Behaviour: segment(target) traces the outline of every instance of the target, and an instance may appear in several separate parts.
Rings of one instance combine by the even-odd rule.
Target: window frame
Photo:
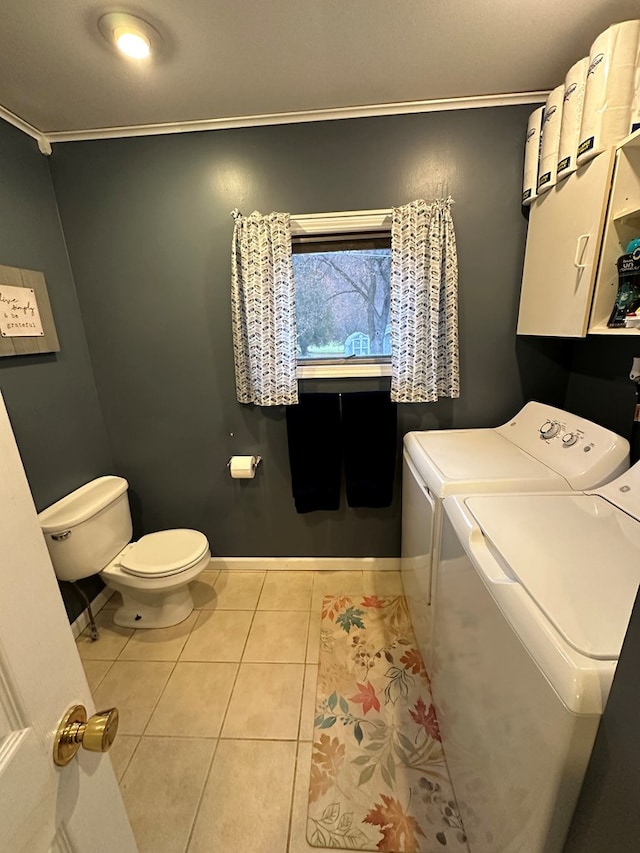
[[[391,223],[392,209],[383,209],[290,215],[291,237],[306,236],[321,236],[332,237],[370,231],[391,231]],[[359,362],[353,359],[336,359],[329,362],[312,364],[297,362],[297,379],[337,378],[390,377],[391,373],[390,357],[373,356],[366,361]]]

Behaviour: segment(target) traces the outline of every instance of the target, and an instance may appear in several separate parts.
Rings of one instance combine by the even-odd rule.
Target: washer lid
[[[569,488],[566,480],[546,465],[524,451],[493,429],[473,429],[469,430],[452,430],[408,433],[404,440],[406,449],[413,463],[431,490],[439,496],[468,491],[497,491],[552,490]]]
[[[120,564],[123,570],[136,576],[163,576],[173,574],[187,569],[194,565],[204,556],[208,549],[208,541],[202,532],[188,529],[172,529],[145,535],[132,546],[120,559]]]
[[[598,495],[512,495],[470,496],[464,502],[478,523],[492,552],[507,575],[524,588],[567,643],[584,655],[595,659],[616,660],[619,655],[640,580],[640,523]]]

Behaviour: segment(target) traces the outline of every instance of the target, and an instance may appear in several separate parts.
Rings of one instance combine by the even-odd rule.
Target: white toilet
[[[201,532],[188,529],[174,529],[148,534],[132,544],[132,522],[127,494],[128,484],[125,479],[115,476],[104,476],[89,482],[41,512],[38,517],[58,580],[71,582],[98,573],[108,587],[122,593],[123,605],[115,612],[114,621],[120,626],[132,628],[156,628],[172,626],[186,619],[193,610],[194,604],[188,585],[208,566],[211,556],[207,539]]]

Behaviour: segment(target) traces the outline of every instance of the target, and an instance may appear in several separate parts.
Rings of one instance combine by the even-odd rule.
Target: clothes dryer
[[[436,585],[435,636],[432,688],[447,764],[472,853],[561,853],[609,690],[640,581],[640,466],[639,462],[619,478],[593,492],[447,496]]]
[[[614,478],[629,467],[629,444],[625,439],[600,426],[562,410],[533,401],[528,403],[507,423],[497,428],[410,432],[404,438],[402,518],[402,577],[416,638],[428,669],[431,662],[431,655],[434,601],[432,587],[442,524],[442,502],[447,495],[471,493],[565,491],[593,488]]]

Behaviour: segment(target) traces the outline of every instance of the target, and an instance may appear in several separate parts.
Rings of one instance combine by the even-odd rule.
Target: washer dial
[[[547,420],[539,429],[540,436],[544,439],[550,439],[556,436],[560,431],[560,425],[557,421]]]

